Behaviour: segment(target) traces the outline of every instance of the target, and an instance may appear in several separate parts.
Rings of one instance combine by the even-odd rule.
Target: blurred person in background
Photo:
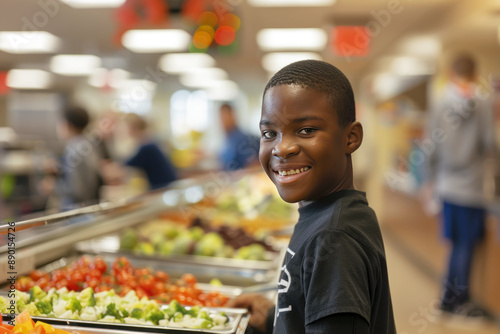
[[[458,315],[468,317],[485,315],[471,302],[469,292],[471,268],[475,249],[484,237],[486,213],[483,189],[483,178],[486,158],[497,153],[492,102],[477,85],[476,63],[469,54],[460,54],[451,62],[451,76],[441,96],[432,103],[427,129],[428,152],[427,186],[433,188],[442,206],[441,213],[444,235],[450,241],[451,249],[447,273],[445,277],[440,307],[443,315]]]
[[[90,121],[90,117],[87,110],[78,106],[65,108],[62,115],[62,120],[58,128],[58,135],[65,142],[65,146],[61,161],[58,165],[52,164],[52,172],[57,176],[57,180],[54,178],[48,178],[43,180],[41,186],[41,191],[47,195],[55,192],[59,202],[59,206],[61,210],[73,209],[77,205],[88,205],[98,203],[100,198],[100,188],[102,185],[102,179],[100,173],[100,161],[96,146],[85,136],[84,131],[87,127]]]
[[[138,148],[134,155],[125,161],[125,165],[139,169],[146,175],[151,190],[162,188],[166,186],[177,179],[177,173],[171,161],[163,152],[157,142],[154,141],[147,132],[147,122],[136,114],[131,113],[125,115],[124,119],[127,129],[128,135],[138,144]]]
[[[237,125],[234,108],[230,104],[224,103],[220,108],[220,114],[222,125],[226,134],[226,139],[222,150],[220,154],[220,161],[224,170],[229,171],[240,169],[254,164],[257,165],[260,139],[256,137],[242,132]]]

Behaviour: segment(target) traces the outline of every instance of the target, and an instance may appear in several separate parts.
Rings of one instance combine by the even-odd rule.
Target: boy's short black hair
[[[86,109],[78,106],[72,106],[67,108],[63,112],[63,117],[66,122],[71,126],[78,131],[83,131],[87,126],[89,124],[90,118],[89,114]]]
[[[327,95],[330,101],[333,110],[337,112],[340,126],[343,127],[355,121],[355,104],[353,91],[350,83],[346,76],[336,67],[326,62],[315,60],[303,60],[292,63],[286,66],[277,72],[269,81],[264,90],[264,96],[267,90],[275,86],[284,85],[298,85],[304,88],[308,88],[320,91]]]

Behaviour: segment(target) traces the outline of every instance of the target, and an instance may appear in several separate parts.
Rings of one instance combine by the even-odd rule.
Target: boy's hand
[[[249,325],[255,328],[260,331],[265,332],[266,330],[266,324],[267,316],[269,311],[275,304],[260,294],[253,293],[251,294],[243,294],[233,299],[228,302],[227,307],[240,308],[247,308],[251,316],[249,321]]]

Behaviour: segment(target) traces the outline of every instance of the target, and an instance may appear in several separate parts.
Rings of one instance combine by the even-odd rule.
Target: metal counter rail
[[[108,202],[85,207],[63,212],[17,222],[15,224],[17,230],[22,230],[41,226],[45,226],[56,222],[60,222],[61,219],[82,215],[92,213],[103,212],[114,209],[123,207],[131,203],[126,203],[129,201],[116,201],[114,202]],[[0,225],[0,235],[6,234],[11,226],[7,223]]]
[[[159,211],[171,208],[161,197],[153,199],[146,203],[132,207],[128,210],[117,210],[95,211],[93,207],[91,211],[83,210],[76,215],[67,215],[60,219],[53,218],[62,216],[56,215],[52,216],[51,221],[43,226],[30,228],[17,233],[17,223],[16,221],[15,248],[5,246],[0,247],[0,280],[5,281],[10,276],[6,273],[15,271],[17,276],[26,274],[37,267],[74,252],[74,246],[77,242],[110,233],[141,222],[147,219],[155,217]],[[9,264],[9,253],[14,253],[15,259],[15,270],[11,270]],[[87,220],[73,222],[69,219],[73,217]],[[47,220],[48,216],[43,218],[33,220],[43,221]],[[89,218],[84,216],[90,214]],[[115,208],[122,208],[120,205]],[[24,226],[29,225],[29,221]]]

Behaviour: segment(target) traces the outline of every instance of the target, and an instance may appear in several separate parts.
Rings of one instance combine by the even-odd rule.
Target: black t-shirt
[[[332,315],[343,313],[357,314],[367,321],[370,326],[370,334],[391,334],[396,333],[389,286],[385,254],[381,233],[375,214],[368,204],[364,193],[354,190],[341,190],[299,208],[300,218],[296,225],[287,250],[278,287],[278,303],[276,309],[274,333],[305,333],[308,326]]]

